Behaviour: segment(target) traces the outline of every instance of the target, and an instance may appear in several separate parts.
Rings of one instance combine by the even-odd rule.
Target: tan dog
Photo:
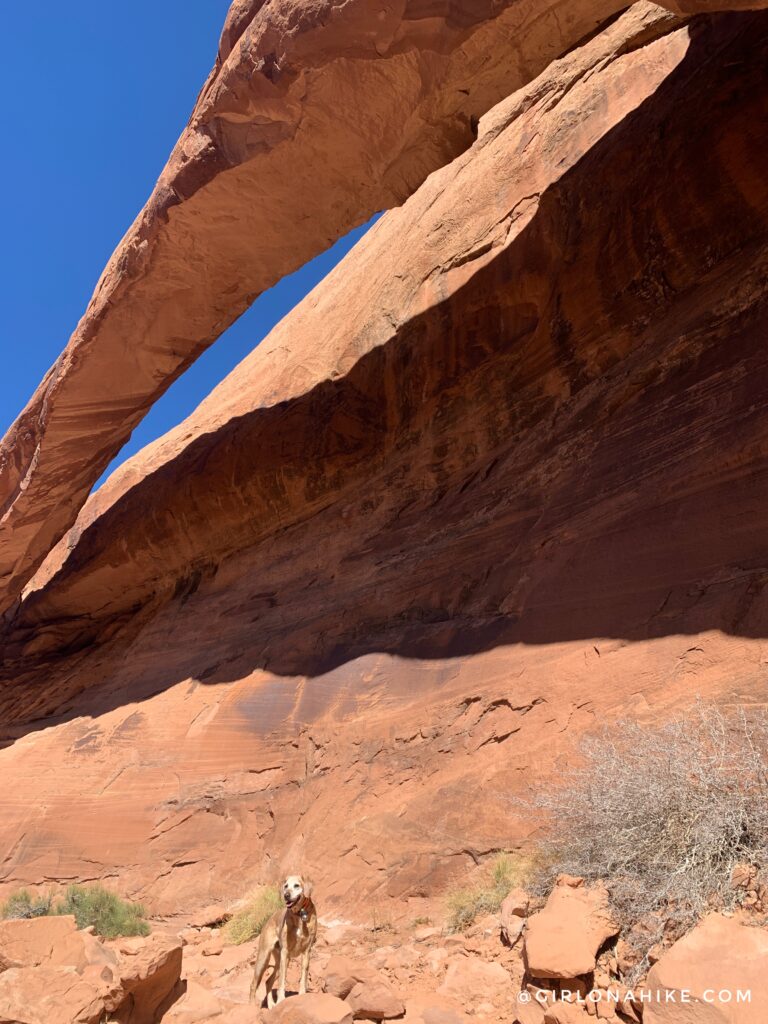
[[[300,876],[294,875],[287,877],[282,885],[282,895],[286,908],[276,912],[261,929],[249,1001],[256,1002],[259,985],[268,966],[272,960],[272,970],[266,984],[267,1002],[270,1007],[285,999],[286,976],[289,960],[301,956],[301,975],[299,993],[306,994],[311,949],[315,941],[317,930],[317,913],[311,898],[312,885]],[[273,989],[275,978],[279,972],[277,1000],[275,1002]]]

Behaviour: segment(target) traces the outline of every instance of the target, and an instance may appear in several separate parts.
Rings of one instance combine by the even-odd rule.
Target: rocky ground
[[[414,1024],[587,1024],[587,1017],[632,1024],[709,1024],[720,1021],[747,1024],[761,1019],[768,991],[763,964],[768,952],[768,931],[752,913],[710,914],[686,936],[662,943],[651,955],[651,971],[632,977],[633,958],[609,907],[604,887],[562,875],[547,900],[532,901],[522,888],[510,891],[497,914],[483,916],[459,935],[425,918],[364,925],[322,920],[311,964],[309,994],[297,996],[298,964],[290,965],[287,1000],[271,1010],[248,1003],[256,943],[227,944],[221,927],[196,921],[178,930],[173,922],[157,922],[151,937],[100,942],[88,931],[76,931],[73,918],[61,917],[0,923],[0,1020],[5,1024],[294,1024],[349,1024],[354,1020],[398,1020]]]

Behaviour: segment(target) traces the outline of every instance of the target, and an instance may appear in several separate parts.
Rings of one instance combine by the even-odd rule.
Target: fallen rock
[[[226,1012],[225,1016],[219,1020],[213,1018],[214,1024],[262,1024],[264,1019],[260,1010],[253,1006],[228,1004],[225,1008]]]
[[[359,928],[350,924],[337,924],[330,927],[323,929],[319,940],[322,944],[330,946],[335,946],[351,940],[359,932]]]
[[[89,930],[77,930],[74,918],[69,916],[0,921],[0,953],[7,962],[21,964],[0,972],[0,1023],[17,1020],[22,1024],[55,1024],[59,1021],[76,1024],[102,1019],[109,1013],[117,1024],[155,1024],[162,1012],[180,994],[181,942],[160,936],[121,940],[116,951],[100,942]]]
[[[466,1005],[470,1005],[477,1000],[480,995],[489,996],[502,991],[507,997],[510,986],[510,974],[499,962],[487,961],[476,956],[466,956],[455,959],[449,964],[445,978],[437,990],[437,994],[456,998]]]
[[[511,890],[504,899],[501,906],[501,912],[502,920],[512,917],[516,917],[525,918],[528,914],[530,903],[530,896],[524,889],[517,887]]]
[[[224,1004],[224,1014],[213,1018],[212,1024],[262,1024],[264,1019],[262,1011],[256,1007],[248,1005],[229,1004]]]
[[[187,980],[186,985],[186,990],[163,1017],[163,1024],[203,1024],[221,1015],[223,1010],[222,1002],[215,994],[194,980]],[[257,1018],[255,1011],[252,1015],[254,1022]]]
[[[370,966],[343,956],[334,955],[330,958],[325,973],[323,984],[323,991],[340,999],[346,999],[355,987],[360,983],[375,984],[381,979],[378,972]]]
[[[355,1019],[359,1019],[376,1021],[401,1017],[405,1011],[405,1004],[388,982],[380,978],[373,981],[359,982],[353,987],[346,999],[351,1008]]]
[[[324,991],[348,1002],[353,1010],[354,1018],[373,1020],[388,1019],[401,1016],[405,1010],[404,1004],[391,985],[372,967],[341,956],[332,956],[326,968],[323,986]],[[383,950],[381,952],[390,955],[389,951]]]
[[[733,918],[712,913],[691,932],[673,945],[651,969],[644,987],[652,993],[660,992],[659,997],[643,1004],[643,1024],[763,1024],[768,1006],[768,929],[743,925]],[[739,1001],[738,992],[750,992],[749,1001]],[[691,993],[687,999],[680,998],[683,992]]]
[[[755,883],[758,876],[758,870],[755,865],[744,863],[736,864],[731,873],[731,885],[735,888],[741,888],[747,890],[751,889]]]
[[[224,909],[221,905],[212,904],[189,916],[187,924],[188,928],[201,929],[220,925],[231,919],[232,913],[229,909]]]
[[[515,888],[507,896],[502,903],[500,910],[500,929],[502,941],[510,947],[514,946],[522,933],[530,904],[530,896],[521,888]]]
[[[182,947],[178,939],[160,935],[152,935],[148,938],[140,940],[140,945],[125,942],[119,947],[120,953],[118,967],[121,989],[121,1002],[114,1009],[115,1020],[122,1024],[153,1024],[162,1014],[184,992],[181,981]]]
[[[544,1024],[545,1008],[539,1002],[534,999],[522,1000],[518,998],[515,1003],[514,1010],[514,1018],[515,1024]]]
[[[14,919],[0,921],[0,955],[24,967],[30,967],[50,962],[55,956],[58,963],[66,962],[62,959],[62,947],[68,945],[68,941],[78,934],[74,916],[47,916],[29,919]]]
[[[352,1024],[353,1018],[352,1010],[347,1003],[335,996],[327,993],[309,993],[302,995],[289,997],[272,1009],[263,1011],[261,1018],[265,1024]]]
[[[585,1024],[588,1019],[588,1015],[585,1007],[573,1003],[562,1001],[557,1001],[547,1007],[544,1013],[544,1024]]]
[[[403,1020],[403,1024],[468,1024],[472,1020],[454,1001],[436,994],[424,994],[411,997],[406,1000],[406,1011]]]
[[[81,977],[74,968],[52,967],[45,965],[9,969],[0,974],[0,1024],[101,1024],[105,1016],[107,990],[103,987]]]
[[[618,926],[611,915],[607,891],[603,885],[587,887],[568,878],[557,882],[543,909],[528,919],[524,942],[524,953],[527,970],[532,977],[546,979],[572,979],[592,972],[595,967],[597,953],[605,941],[618,932]]]

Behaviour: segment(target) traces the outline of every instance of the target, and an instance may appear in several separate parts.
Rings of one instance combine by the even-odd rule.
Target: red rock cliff
[[[768,14],[714,14],[683,21],[649,4],[639,4],[486,113],[471,149],[431,175],[401,208],[387,213],[358,247],[179,428],[128,463],[92,498],[4,627],[0,769],[13,783],[2,796],[2,883],[107,876],[165,910],[229,895],[298,858],[321,875],[330,904],[356,879],[359,891],[402,896],[434,890],[465,861],[523,840],[532,823],[515,819],[509,797],[533,772],[548,771],[582,729],[622,714],[658,715],[697,692],[755,699],[763,684],[766,573],[760,515],[768,487],[768,421],[764,408],[768,186],[765,179]]]
[[[0,613],[9,607],[56,541],[73,522],[90,489],[152,403],[193,360],[264,290],[376,211],[402,202],[430,173],[470,145],[474,120],[623,7],[619,0],[443,0],[405,0],[381,6],[364,0],[235,0],[225,25],[216,63],[150,200],[115,252],[73,337],[0,445]],[[766,6],[763,0],[669,0],[670,8],[692,11]]]

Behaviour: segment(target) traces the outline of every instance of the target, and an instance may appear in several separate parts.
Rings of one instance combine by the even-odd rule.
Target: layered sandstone
[[[627,714],[658,715],[697,692],[753,699],[763,687],[764,557],[760,510],[768,494],[768,423],[764,403],[768,190],[764,174],[768,14],[721,15],[684,21],[642,3],[505,100],[480,121],[477,142],[378,223],[360,245],[179,428],[128,463],[93,497],[5,629],[2,697],[2,778],[13,780],[0,797],[3,885],[104,876],[164,912],[225,900],[299,861],[315,874],[326,907],[433,895],[452,874],[524,839],[536,823],[519,819],[510,795],[537,773],[549,771],[582,729]]]
[[[224,25],[217,61],[151,198],[114,253],[71,340],[5,438],[0,449],[0,614],[74,519],[89,490],[147,410],[180,373],[265,290],[377,211],[401,203],[427,176],[470,145],[476,118],[621,7],[620,0],[535,0],[404,2],[383,5],[360,0],[340,4],[335,0],[236,0]]]
[[[91,487],[149,407],[184,369],[264,290],[374,212],[402,202],[432,172],[469,146],[477,117],[623,8],[620,0],[439,0],[372,4],[366,0],[235,0],[222,33],[217,61],[152,196],[114,254],[74,335],[0,446],[0,613],[12,603],[44,557],[74,520]],[[669,0],[670,8],[691,11],[765,6],[764,0]]]

